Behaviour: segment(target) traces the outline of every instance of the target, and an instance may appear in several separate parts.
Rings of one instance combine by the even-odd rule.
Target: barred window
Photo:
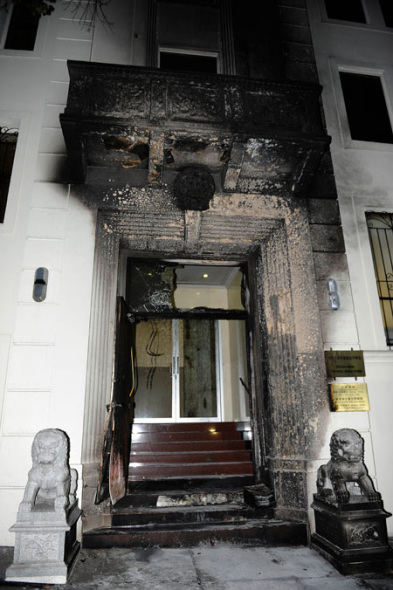
[[[374,264],[374,268],[382,316],[386,337],[387,345],[393,346],[393,214],[389,213],[367,213],[366,216],[369,235]]]
[[[4,222],[6,208],[10,183],[18,135],[19,131],[15,128],[0,127],[0,223]]]

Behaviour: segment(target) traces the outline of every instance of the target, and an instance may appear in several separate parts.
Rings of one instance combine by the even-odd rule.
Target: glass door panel
[[[212,418],[217,417],[217,383],[216,360],[216,338],[215,321],[210,319],[188,319],[180,321],[178,343],[179,341],[179,410],[180,418]]]
[[[163,418],[171,420],[173,416],[172,387],[172,360],[173,352],[172,329],[172,319],[150,319],[136,323],[136,359],[138,379],[138,384],[134,399],[135,403],[135,419]]]
[[[158,319],[150,319],[136,324],[136,357],[138,384],[135,395],[135,419],[140,420],[146,419],[175,421],[181,419],[207,419],[218,418],[217,404],[218,396],[218,381],[216,329],[216,321],[208,319],[186,319],[182,320]]]

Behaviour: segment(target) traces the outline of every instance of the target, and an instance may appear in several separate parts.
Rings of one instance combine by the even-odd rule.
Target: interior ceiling
[[[239,267],[235,267],[212,265],[212,266],[204,264],[205,265],[185,265],[177,269],[176,270],[176,285],[195,285],[202,286],[229,287],[232,283],[235,277],[240,271]]]

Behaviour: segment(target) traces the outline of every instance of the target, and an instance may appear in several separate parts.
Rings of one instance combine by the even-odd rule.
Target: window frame
[[[380,317],[383,328],[387,347],[393,348],[393,212],[386,211],[365,211],[365,218],[366,224],[375,282],[380,310]],[[385,248],[381,245],[381,239],[378,233],[377,235],[379,246],[379,251],[374,247],[374,243],[371,232],[372,230],[379,231],[390,232],[391,239],[386,238],[388,256],[384,256],[384,252]],[[385,216],[391,218],[384,228],[372,228],[371,225],[373,218],[380,223],[386,223],[381,219]],[[390,323],[387,319],[384,301],[390,302],[390,308],[392,320]],[[384,280],[381,280],[378,269],[379,267],[383,268],[384,276]],[[387,293],[392,295],[384,296],[384,290],[383,283],[386,283],[386,287]],[[387,264],[392,270],[392,272],[387,272]],[[392,244],[392,249],[389,248]]]
[[[362,30],[382,31],[386,34],[390,34],[393,33],[393,29],[386,26],[379,2],[375,2],[372,0],[362,0],[363,9],[366,17],[366,23],[362,23],[351,21],[347,21],[329,18],[326,11],[325,0],[306,0],[308,9],[309,17],[312,15],[316,21],[331,26],[355,28]]]
[[[22,187],[26,180],[26,164],[25,160],[27,148],[29,131],[32,114],[27,112],[13,111],[0,111],[0,127],[19,128],[18,139],[13,164],[7,198],[4,221],[0,225],[0,234],[8,234],[14,231],[20,198],[22,191]]]
[[[393,102],[392,97],[389,91],[389,87],[393,88],[393,69],[391,65],[378,67],[378,65],[371,67],[367,64],[343,63],[334,58],[330,58],[330,67],[337,110],[338,121],[342,143],[345,149],[356,149],[374,151],[393,152],[393,144],[380,142],[352,139],[350,131],[346,108],[341,84],[340,73],[347,73],[370,76],[376,76],[380,78],[384,97],[392,129],[393,131]]]
[[[382,75],[374,74],[368,74],[357,72],[339,70],[340,86],[343,97],[346,117],[350,137],[353,142],[361,142],[388,145],[393,145],[393,116],[387,98],[387,88]],[[383,92],[381,97],[385,106],[387,118],[386,123],[390,122],[391,141],[383,141],[375,139],[367,139],[358,137],[354,138],[352,134],[359,133],[359,126],[357,125],[357,129],[351,129],[350,120],[354,118],[356,119],[356,108],[348,108],[345,95],[344,88],[345,85],[342,77],[347,75],[353,77],[372,79],[380,83],[377,88]],[[351,97],[347,96],[350,102],[354,105],[353,92]],[[364,95],[366,89],[363,87]],[[382,104],[378,106],[382,108]],[[375,119],[372,120],[376,123]]]
[[[0,146],[5,146],[9,145],[13,146],[13,152],[9,155],[7,154],[8,148],[4,147],[4,157],[1,148],[0,157],[0,188],[4,188],[4,194],[0,194],[3,199],[0,202],[0,224],[3,224],[5,219],[6,214],[11,182],[13,171],[19,133],[19,129],[15,127],[0,126]],[[7,160],[11,160],[11,164],[9,170],[6,162]],[[8,175],[9,176],[8,183],[7,180]]]
[[[0,55],[13,57],[14,56],[32,58],[38,58],[42,56],[48,20],[46,16],[40,18],[38,24],[34,48],[33,50],[19,49],[6,49],[4,46],[6,41],[12,13],[12,9],[11,2],[9,2],[9,7],[7,11],[0,11]]]
[[[323,15],[325,19],[329,22],[349,24],[357,26],[366,26],[370,24],[370,20],[369,15],[366,4],[363,0],[358,0],[361,6],[365,17],[365,22],[359,21],[350,20],[328,17],[328,11],[326,5],[326,0],[322,0],[321,6]]]
[[[216,73],[219,74],[221,73],[221,62],[219,52],[206,51],[192,50],[186,48],[178,47],[171,47],[163,45],[158,45],[158,55],[157,59],[158,67],[161,68],[161,53],[169,53],[181,55],[189,55],[214,58],[216,59]],[[190,70],[191,73],[199,73],[199,72],[194,70]],[[182,71],[180,70],[173,70],[176,71]],[[203,70],[201,73],[204,74]]]

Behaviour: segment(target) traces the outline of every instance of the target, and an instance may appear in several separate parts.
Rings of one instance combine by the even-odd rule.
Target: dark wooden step
[[[243,487],[227,486],[225,488],[209,487],[206,486],[206,481],[204,480],[204,487],[198,486],[188,489],[171,489],[153,490],[147,489],[140,491],[138,489],[128,494],[114,506],[112,508],[112,513],[114,514],[120,511],[143,507],[148,508],[153,508],[175,502],[186,504],[189,500],[192,506],[199,503],[220,505],[225,503],[234,504],[241,504],[244,500]],[[164,480],[167,485],[169,480]],[[144,482],[139,482],[143,486]],[[214,500],[210,499],[214,496]]]
[[[206,476],[235,475],[252,475],[253,471],[253,467],[251,462],[244,462],[242,463],[221,463],[185,464],[161,464],[157,465],[143,464],[135,464],[130,466],[128,478],[129,481],[137,480],[143,478],[169,477],[173,478],[178,477]]]
[[[176,453],[181,452],[206,451],[206,452],[226,450],[243,450],[248,447],[248,443],[241,440],[231,440],[229,441],[216,440],[212,441],[207,441],[191,442],[187,441],[175,442],[155,442],[151,441],[145,442],[131,442],[131,452],[172,452]]]
[[[248,520],[244,523],[211,523],[205,524],[199,523],[184,525],[157,525],[154,529],[147,527],[120,527],[104,528],[88,531],[83,534],[83,548],[135,547],[149,547],[153,546],[166,547],[180,547],[195,546],[202,542],[209,542],[213,545],[219,542],[226,542],[246,544],[257,546],[274,546],[307,545],[308,541],[306,523],[300,522],[286,522],[267,519]]]
[[[222,450],[224,451],[202,452],[165,452],[131,452],[130,457],[130,465],[135,462],[144,463],[189,463],[242,462],[246,462],[251,460],[251,455],[250,451],[232,451]]]
[[[212,493],[223,491],[243,490],[244,487],[254,484],[254,478],[250,475],[232,475],[228,476],[194,477],[190,478],[186,477],[173,479],[163,478],[133,480],[128,482],[128,495],[119,502],[116,506],[120,506],[123,502],[127,503],[136,494],[146,494],[150,493],[155,494],[168,493],[181,491],[191,493],[197,493],[201,492]]]
[[[119,509],[112,511],[112,527],[117,526],[132,526],[133,528],[139,526],[171,524],[180,528],[183,524],[218,522],[224,523],[235,522],[243,523],[247,519],[254,517],[254,511],[252,507],[241,505],[219,505],[156,508],[145,509],[147,508]]]
[[[229,431],[242,431],[249,426],[242,422],[228,422],[216,423],[204,422],[200,423],[192,422],[185,422],[183,423],[135,423],[132,429],[133,433],[162,432],[203,432],[215,430],[220,432]]]
[[[132,433],[131,444],[148,442],[152,443],[161,442],[185,442],[214,441],[218,440],[221,441],[242,440],[241,432],[234,430],[229,430],[227,431],[186,431],[176,432],[170,431],[166,432],[162,431],[150,432]]]

